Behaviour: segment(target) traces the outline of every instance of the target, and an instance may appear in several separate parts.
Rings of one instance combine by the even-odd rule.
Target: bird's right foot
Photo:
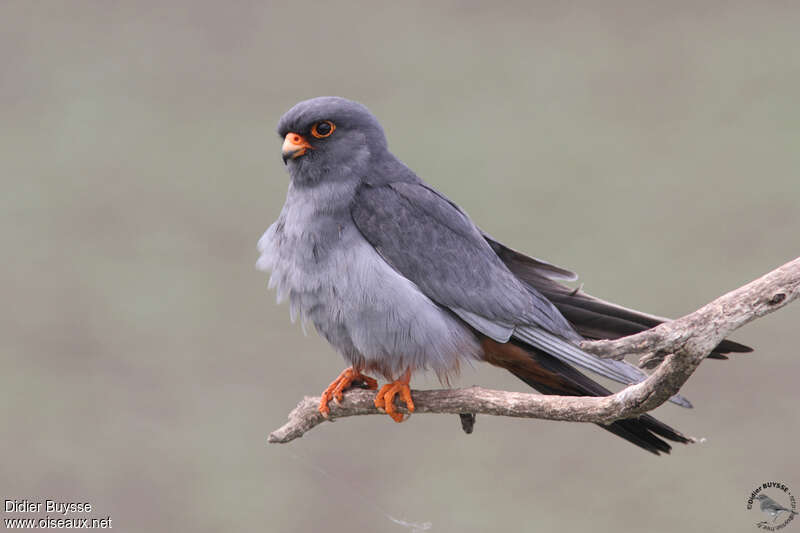
[[[382,410],[392,418],[396,422],[403,422],[405,418],[402,413],[398,412],[394,403],[395,396],[399,396],[401,400],[405,403],[410,414],[416,410],[411,395],[409,383],[410,383],[411,369],[409,368],[400,379],[385,385],[378,392],[374,401],[374,405],[380,410]]]
[[[343,400],[343,392],[357,382],[363,383],[367,389],[374,390],[378,389],[376,380],[363,374],[355,368],[351,367],[344,370],[325,390],[322,394],[318,410],[323,416],[327,418],[330,412],[329,403],[333,399],[338,405]]]

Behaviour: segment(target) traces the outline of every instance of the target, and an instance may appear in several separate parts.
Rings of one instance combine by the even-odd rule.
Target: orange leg
[[[414,412],[415,408],[411,395],[409,385],[410,381],[411,369],[409,368],[400,379],[385,385],[380,389],[375,398],[374,403],[377,408],[382,409],[396,422],[401,422],[405,419],[402,413],[397,412],[394,402],[395,396],[399,395],[402,400],[406,405],[409,412]]]
[[[322,394],[320,404],[318,409],[323,416],[328,417],[330,410],[328,404],[333,398],[338,405],[342,400],[344,391],[352,386],[353,382],[359,381],[364,383],[367,389],[372,390],[377,389],[377,381],[369,376],[363,375],[360,371],[352,367],[344,370],[325,390]]]

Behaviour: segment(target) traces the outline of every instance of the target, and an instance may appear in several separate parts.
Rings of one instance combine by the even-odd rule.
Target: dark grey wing
[[[500,259],[482,233],[460,209],[438,193],[419,183],[397,182],[377,186],[363,185],[359,190],[351,211],[354,222],[364,237],[392,267],[419,287],[424,294],[440,305],[448,308],[478,331],[499,342],[507,342],[512,335],[563,360],[593,371],[603,376],[625,384],[639,382],[648,376],[642,370],[624,361],[600,359],[579,349],[574,343],[581,338],[552,303],[534,288],[521,282]],[[542,268],[554,274],[569,276],[569,272],[551,266]],[[676,398],[675,403],[686,405],[684,399]]]
[[[557,280],[574,281],[578,279],[577,273],[536,258],[531,257],[502,244],[486,233],[482,232],[483,236],[503,262],[517,275],[517,271],[521,271],[527,273],[550,280]]]
[[[564,338],[577,338],[577,334],[548,300],[519,281],[497,256],[468,217],[440,195],[421,184],[401,182],[378,186],[365,185],[360,188],[352,209],[353,220],[363,235],[392,267],[417,285],[423,293],[439,304],[450,309],[478,330],[500,342],[507,342],[517,324],[530,322]]]

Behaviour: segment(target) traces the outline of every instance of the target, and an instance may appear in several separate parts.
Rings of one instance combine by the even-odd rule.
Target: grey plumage
[[[352,210],[353,219],[361,232],[387,262],[440,305],[448,308],[475,329],[503,344],[513,336],[562,359],[624,384],[637,383],[648,377],[643,371],[624,361],[604,360],[580,350],[574,343],[582,339],[551,302],[535,289],[522,283],[500,259],[484,236],[463,211],[443,196],[416,180],[404,182],[373,185],[368,177],[357,194]],[[671,400],[684,407],[692,405],[684,398],[677,396]]]
[[[352,364],[376,369],[388,377],[397,376],[406,368],[432,369],[443,377],[457,370],[459,361],[453,360],[453,353],[461,353],[466,358],[477,358],[477,342],[468,330],[451,315],[444,313],[409,281],[386,264],[355,228],[346,209],[342,210],[331,194],[322,194],[327,185],[321,185],[312,193],[292,184],[284,207],[278,219],[259,241],[259,268],[272,271],[269,286],[277,288],[279,300],[289,299],[292,316],[311,321],[319,332]],[[323,212],[313,207],[315,201],[324,206]]]
[[[260,239],[258,268],[271,271],[270,286],[277,289],[279,300],[289,298],[292,317],[309,321],[356,368],[379,372],[391,380],[405,371],[430,368],[444,380],[457,371],[462,362],[488,357],[484,344],[488,339],[501,345],[519,344],[542,366],[546,383],[522,377],[547,393],[601,394],[604,390],[565,365],[548,362],[548,357],[571,363],[627,385],[643,380],[647,374],[625,361],[603,360],[578,348],[586,324],[568,320],[557,305],[586,305],[563,294],[556,280],[577,278],[572,272],[511,250],[481,231],[462,209],[426,184],[389,151],[382,127],[363,105],[336,97],[322,97],[299,103],[281,118],[277,131],[291,151],[283,153],[291,179],[286,201],[278,218]],[[685,443],[685,437],[651,418],[643,425],[630,421],[606,428],[654,452],[670,449],[649,431]],[[638,324],[651,318],[623,308],[625,318],[614,317],[623,311],[592,311],[608,322],[611,337],[620,320]],[[690,403],[678,395],[671,400],[687,407]],[[318,136],[315,128],[321,125],[327,133]]]
[[[339,99],[323,99],[299,104],[282,119],[278,131],[284,134],[291,128],[306,131],[311,125],[302,123],[303,117],[323,104],[330,104],[333,111],[322,116],[336,121],[341,144],[322,146],[300,160],[288,163],[292,179],[284,206],[277,220],[260,239],[258,269],[271,270],[270,286],[277,289],[279,300],[289,299],[292,316],[308,320],[351,364],[379,371],[388,378],[396,377],[407,368],[432,369],[444,379],[458,370],[461,361],[454,354],[466,360],[478,358],[479,347],[473,333],[453,315],[445,312],[410,281],[388,265],[364,238],[353,222],[350,212],[361,180],[376,157],[387,154],[382,131],[360,105]],[[314,166],[312,158],[329,157],[334,150],[339,155],[337,165]]]
[[[394,268],[417,284],[420,289],[441,305],[450,309],[475,328],[499,342],[507,342],[518,323],[533,323],[561,337],[576,340],[580,338],[552,304],[535,291],[527,289],[506,267],[467,215],[441,195],[428,188],[417,179],[409,182],[374,183],[368,178],[360,189],[352,208],[353,220],[363,235]],[[477,316],[492,323],[493,334],[483,330],[484,323],[472,317]]]

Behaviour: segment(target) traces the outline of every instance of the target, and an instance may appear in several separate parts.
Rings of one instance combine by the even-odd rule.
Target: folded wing
[[[415,284],[427,296],[438,304],[449,309],[477,331],[501,343],[517,338],[558,358],[624,384],[639,382],[648,376],[642,370],[624,361],[602,359],[578,349],[577,344],[582,338],[560,311],[537,287],[522,278],[507,265],[508,257],[512,257],[514,265],[525,265],[520,270],[536,273],[545,280],[575,278],[575,274],[548,263],[519,254],[486,237],[456,205],[420,182],[397,182],[375,186],[362,185],[352,208],[353,220],[364,237],[393,268]],[[671,401],[684,406],[691,405],[684,398],[677,396]]]

